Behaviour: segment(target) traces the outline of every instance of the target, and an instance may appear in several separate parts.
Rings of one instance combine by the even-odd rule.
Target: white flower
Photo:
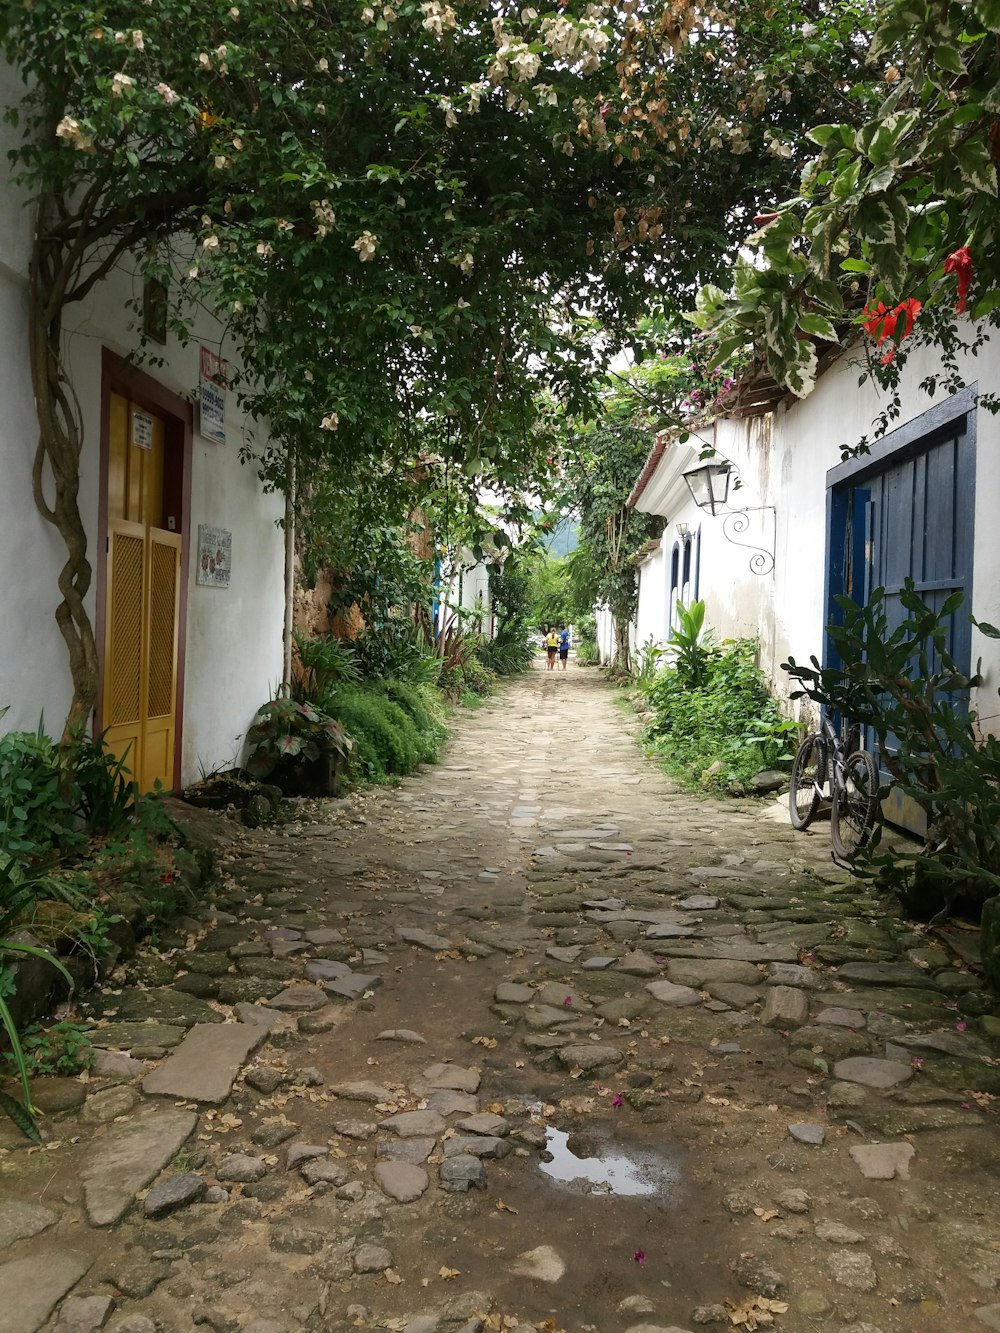
[[[256,246],[256,252],[258,256],[265,258],[273,254],[273,247],[270,242],[264,241],[259,241]]]
[[[275,223],[276,229],[280,232],[293,231],[293,224],[286,219],[278,219]]]
[[[339,415],[335,412],[323,417],[321,423],[321,429],[329,431],[337,431],[339,424]]]
[[[533,8],[528,7],[522,10],[520,16],[521,23],[526,25],[536,20],[538,16],[537,11]]]
[[[369,6],[367,6],[361,10],[361,19],[366,24],[371,24],[375,19],[375,12],[373,8]]]
[[[462,273],[466,275],[471,274],[474,264],[474,257],[472,253],[468,251],[461,255],[453,257],[450,262],[457,266]]]
[[[194,280],[198,278],[199,272],[197,265],[194,265],[189,268],[187,275],[189,279]]]
[[[240,16],[240,11],[238,7],[234,6],[229,9],[229,16],[234,20],[238,20]]]
[[[361,262],[366,262],[372,259],[375,255],[378,242],[378,238],[366,229],[357,239],[352,247],[358,254]]]
[[[58,124],[55,131],[56,136],[62,138],[69,140],[73,140],[79,137],[81,133],[78,122],[72,117],[67,115]]]
[[[219,249],[220,242],[218,236],[211,234],[203,239],[202,246],[206,251],[214,251]]]
[[[115,44],[122,45],[127,41],[126,33],[122,31],[116,31],[114,34],[114,40]]]
[[[198,57],[198,62],[201,67],[207,69],[211,69],[211,60],[209,56],[206,52],[201,52]]]
[[[443,216],[445,220],[451,221],[455,221],[455,214],[453,208],[447,208],[444,212]]]
[[[232,313],[237,314],[242,312],[244,308],[243,304],[240,300],[235,300],[232,306]]]
[[[310,205],[316,225],[316,234],[321,239],[326,237],[334,225],[336,220],[335,212],[328,198],[325,198],[321,201],[311,201]]]
[[[423,331],[420,325],[413,324],[408,326],[410,333],[415,337],[420,337]]]
[[[327,72],[329,69],[329,60],[325,57],[321,57],[317,62],[316,67],[319,72]]]
[[[133,48],[141,52],[145,50],[143,34],[140,29],[131,31],[131,41]]]
[[[314,378],[313,373],[309,370],[305,370],[303,378],[308,383],[312,383]]]
[[[179,95],[170,86],[163,82],[159,82],[155,87],[155,91],[160,95],[167,106],[172,106],[176,104],[180,101]]]
[[[214,166],[216,170],[224,170],[230,163],[230,159],[224,155],[216,155],[214,158]]]
[[[457,303],[457,309],[465,309],[470,308],[470,303],[464,299],[465,298],[460,297]]]
[[[112,86],[111,91],[113,96],[121,96],[126,88],[134,86],[135,80],[129,76],[121,72],[116,72],[112,78]]]

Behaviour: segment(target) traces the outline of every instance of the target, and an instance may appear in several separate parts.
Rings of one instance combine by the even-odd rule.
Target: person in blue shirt
[[[560,629],[558,645],[559,657],[562,669],[564,672],[567,668],[568,657],[570,648],[570,632],[566,626],[560,624]]]

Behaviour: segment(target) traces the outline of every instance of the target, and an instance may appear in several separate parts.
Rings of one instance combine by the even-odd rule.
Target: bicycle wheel
[[[791,825],[798,830],[805,830],[813,819],[819,806],[823,787],[826,780],[827,760],[826,743],[819,733],[810,733],[800,745],[796,753],[791,771],[789,795],[789,812]]]
[[[878,772],[872,755],[865,751],[859,750],[848,756],[844,763],[841,781],[835,784],[831,817],[831,838],[835,854],[842,859],[851,860],[869,843],[877,812],[879,796]]]

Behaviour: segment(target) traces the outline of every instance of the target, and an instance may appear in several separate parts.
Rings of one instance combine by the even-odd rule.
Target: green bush
[[[696,672],[701,684],[691,684],[688,671],[671,666],[657,673],[645,696],[656,717],[646,731],[655,753],[664,760],[667,769],[685,778],[698,777],[706,785],[724,788],[733,783],[745,783],[758,772],[786,761],[791,757],[790,742],[798,727],[783,718],[777,701],[771,697],[766,679],[755,663],[757,644],[754,640],[732,640],[706,650]],[[719,761],[722,766],[717,772],[706,776],[705,770]]]
[[[491,640],[487,639],[477,648],[476,656],[479,662],[498,676],[512,676],[525,671],[531,664],[535,650],[529,641],[526,632],[518,635],[502,634]]]
[[[444,735],[443,725],[428,706],[429,687],[416,686],[405,682],[393,681],[337,686],[323,698],[324,710],[337,719],[355,742],[356,750],[352,763],[356,775],[377,782],[412,772],[420,762],[433,762]]]

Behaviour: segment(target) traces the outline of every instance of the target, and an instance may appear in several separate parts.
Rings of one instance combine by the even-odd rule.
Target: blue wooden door
[[[833,592],[845,592],[857,602],[866,601],[875,587],[883,587],[890,630],[907,618],[899,599],[906,577],[911,578],[920,597],[936,610],[957,590],[965,594],[962,606],[950,618],[948,648],[959,669],[967,674],[971,671],[971,609],[975,476],[975,409],[956,402],[933,410],[884,439],[870,457],[856,460],[831,472],[829,589]],[[920,834],[924,832],[924,815],[915,805],[892,790],[885,808],[887,819]]]

